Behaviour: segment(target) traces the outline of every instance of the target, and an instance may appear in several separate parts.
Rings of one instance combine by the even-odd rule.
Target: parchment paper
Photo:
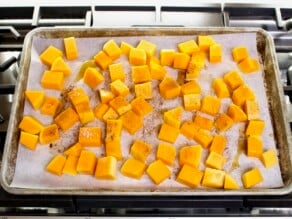
[[[162,116],[161,112],[183,104],[180,97],[173,100],[165,100],[158,95],[157,81],[152,80],[153,98],[150,102],[157,109],[144,118],[144,128],[140,130],[133,136],[124,131],[122,133],[122,151],[124,159],[118,163],[117,179],[112,181],[108,180],[98,180],[91,176],[80,174],[76,176],[63,175],[59,177],[45,171],[45,167],[55,154],[59,153],[77,141],[79,123],[64,133],[61,132],[62,139],[52,148],[47,145],[38,145],[35,151],[31,151],[19,144],[16,166],[12,187],[57,189],[65,188],[76,189],[93,189],[104,188],[113,190],[126,189],[164,189],[168,190],[175,189],[187,187],[174,181],[179,170],[178,157],[171,168],[172,176],[157,187],[146,174],[139,180],[129,178],[122,175],[119,170],[123,162],[129,157],[129,149],[134,140],[138,138],[144,140],[152,145],[152,152],[146,162],[148,164],[154,160],[158,141],[156,134],[162,121]],[[279,165],[266,169],[258,158],[249,158],[242,152],[238,155],[238,139],[242,138],[246,123],[238,123],[222,134],[227,137],[227,146],[223,155],[228,159],[223,169],[235,178],[238,184],[242,186],[241,175],[252,167],[259,167],[264,179],[256,188],[274,188],[283,186]],[[233,69],[238,69],[236,63],[232,61],[231,50],[236,46],[243,45],[247,47],[251,57],[258,59],[256,47],[256,35],[252,33],[212,35],[216,42],[222,44],[223,52],[222,62],[218,64],[211,64],[207,62],[198,79],[202,89],[202,97],[208,94],[215,95],[210,83],[214,78],[223,77],[224,74]],[[66,61],[72,70],[71,76],[65,79],[65,88],[71,85],[84,87],[91,100],[90,104],[93,109],[99,102],[96,91],[92,90],[83,83],[82,79],[76,83],[73,81],[82,63],[92,58],[110,38],[99,38],[77,38],[77,42],[79,54],[79,59],[72,61]],[[253,90],[259,103],[261,117],[265,122],[265,128],[262,137],[264,144],[264,151],[272,148],[276,150],[272,127],[261,69],[260,71],[250,74],[241,74],[245,81]],[[39,54],[51,44],[64,51],[62,39],[47,39],[34,37],[31,53],[31,59],[27,89],[43,89],[40,84],[40,80],[43,73],[47,68],[39,59]],[[141,37],[113,37],[117,43],[124,41],[135,46],[142,39],[149,40],[157,45],[156,55],[158,58],[160,49],[177,49],[176,45],[181,42],[192,39],[196,40],[196,36],[143,36]],[[51,124],[52,120],[51,116],[45,116],[33,110],[26,100],[24,110],[24,115],[33,115],[45,125]],[[177,155],[181,146],[194,145],[198,143],[188,139],[180,134],[174,145],[177,149]],[[130,67],[124,54],[120,59],[114,61],[116,63],[122,61],[127,75],[126,83],[130,88],[133,84],[130,77]],[[222,101],[220,112],[226,112],[231,100],[225,97]],[[103,144],[102,147],[95,148],[91,147],[86,149],[94,151],[98,157],[105,155]],[[104,124],[96,119],[85,126],[100,126],[104,135]],[[182,117],[183,121],[192,120],[196,112],[185,112]],[[108,88],[109,77],[107,71],[104,71],[105,81],[98,88]],[[60,91],[46,90],[46,95],[60,97]],[[204,149],[200,170],[204,168],[204,164],[208,151]],[[177,70],[166,67],[169,75],[177,77]],[[197,111],[201,115],[213,119],[215,118]],[[134,96],[128,95],[129,102]],[[238,165],[233,165],[238,158]],[[217,131],[213,128],[212,133]]]

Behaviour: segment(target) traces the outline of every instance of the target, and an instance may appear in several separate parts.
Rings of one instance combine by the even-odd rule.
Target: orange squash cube
[[[180,95],[181,89],[181,88],[177,82],[172,78],[167,76],[167,77],[164,78],[159,85],[159,90],[162,97],[166,99],[171,99],[176,97]]]
[[[199,48],[197,44],[194,40],[189,40],[178,44],[178,48],[179,52],[189,54],[187,55],[191,55],[195,52],[198,52],[199,50]]]
[[[177,182],[184,184],[190,187],[190,188],[194,188],[201,184],[200,183],[203,177],[203,172],[199,170],[196,168],[186,165],[184,165],[181,169],[176,179]]]
[[[116,80],[110,84],[110,88],[113,93],[117,96],[122,95],[120,96],[125,96],[129,94],[129,89],[122,81],[118,79],[119,80]]]
[[[95,117],[93,111],[90,107],[89,103],[87,102],[83,102],[85,103],[81,103],[75,106],[75,108],[77,112],[81,123],[84,124],[88,123],[94,120]]]
[[[22,131],[21,130],[20,137],[20,141],[19,139],[20,144],[21,144],[27,148],[31,150],[35,150],[36,146],[38,142],[38,135],[36,135]]]
[[[157,161],[152,162],[148,167],[146,171],[146,172],[148,175],[152,180],[157,185],[161,183],[168,178],[171,174],[171,173],[167,166],[160,160],[155,160]]]
[[[194,133],[193,138],[194,140],[205,148],[208,148],[211,143],[212,143],[213,137],[208,131],[201,129],[199,129],[195,132]]]
[[[143,126],[143,122],[142,118],[135,113],[131,110],[121,116],[122,121],[123,125],[123,128],[127,130],[129,133],[133,135],[134,134]]]
[[[169,143],[173,143],[175,142],[177,138],[180,133],[180,131],[179,129],[169,125],[165,123],[163,123],[161,127],[159,132],[158,139],[169,142]]]
[[[43,63],[48,66],[51,66],[54,60],[58,57],[62,57],[63,55],[62,51],[55,47],[51,45],[41,53],[40,58]]]
[[[179,107],[174,108],[165,112],[164,112],[163,116],[164,122],[176,128],[180,128],[181,119],[182,111],[183,113],[183,108],[179,106]]]
[[[246,188],[250,188],[263,181],[263,178],[261,173],[259,169],[258,168],[254,168],[246,172],[242,175],[242,179],[244,187]]]
[[[221,104],[221,102],[218,98],[207,95],[207,96],[204,97],[201,104],[201,111],[203,112],[214,116],[215,115],[219,112]]]
[[[119,80],[124,81],[125,79],[125,74],[123,65],[120,61],[120,63],[117,63],[109,65],[109,69],[110,77],[112,82],[119,79]]]
[[[209,59],[210,63],[217,63],[221,62],[222,58],[222,48],[221,44],[214,44],[210,46],[209,53]]]
[[[131,65],[146,65],[147,61],[147,55],[145,50],[143,49],[133,48],[130,50],[129,57],[129,61]]]
[[[148,114],[153,111],[153,106],[146,101],[145,99],[140,96],[141,97],[137,97],[131,101],[131,104],[133,112],[140,116],[144,116]]]
[[[201,69],[197,67],[193,67],[195,68],[189,68],[191,69],[187,70],[185,78],[186,81],[191,81],[197,79],[199,77]]]
[[[247,156],[251,157],[255,157],[260,158],[262,156],[263,150],[263,143],[261,137],[257,136],[248,136],[247,139]]]
[[[121,119],[111,120],[110,119],[106,121],[106,139],[119,139],[121,135],[122,129],[122,121]]]
[[[166,164],[170,166],[173,165],[176,155],[176,148],[172,145],[167,144],[163,143],[159,143],[157,150],[156,157],[158,159],[162,161]]]
[[[135,47],[132,46],[132,45],[126,42],[122,41],[120,47],[122,53],[126,55],[129,55],[130,50]]]
[[[205,66],[206,60],[207,57],[206,52],[202,51],[198,51],[198,52],[193,53],[191,57],[190,64],[189,62],[188,71],[187,69],[188,73],[194,72],[190,70],[192,69],[190,68],[196,69],[194,68],[201,69]]]
[[[196,131],[199,130],[199,127],[191,121],[187,121],[183,123],[180,129],[181,134],[182,134],[188,138],[191,139],[193,139],[194,136]]]
[[[52,64],[51,67],[50,71],[57,72],[63,72],[63,73],[65,77],[70,75],[71,74],[71,70],[67,64],[65,62],[62,57],[57,57]]]
[[[238,46],[234,48],[233,47],[232,52],[233,60],[238,63],[239,62],[248,57],[249,57],[249,55],[248,50],[246,46]]]
[[[44,102],[41,108],[40,112],[45,115],[48,115],[53,116],[57,113],[60,108],[62,104],[60,100],[60,99],[53,97],[46,97]]]
[[[77,113],[70,107],[69,107],[63,111],[59,114],[57,116],[54,121],[63,131],[65,131],[72,127],[75,123],[79,121],[79,117]]]
[[[251,88],[244,84],[243,84],[233,91],[232,97],[232,101],[237,105],[239,106],[243,106],[244,103],[248,100],[255,100],[255,95],[251,89]]]
[[[42,144],[48,144],[53,142],[59,139],[60,138],[58,128],[56,124],[52,124],[52,125],[47,126],[42,129],[39,135],[39,142]]]
[[[181,86],[181,91],[183,95],[190,94],[199,94],[201,93],[201,89],[200,86],[197,81],[193,80],[191,81],[190,81],[186,83]]]
[[[146,168],[146,166],[142,161],[134,159],[135,158],[128,158],[124,163],[121,168],[121,173],[126,176],[129,177],[136,179],[140,179],[142,176]]]
[[[101,146],[101,129],[98,127],[80,127],[79,132],[78,142],[83,146]]]
[[[154,62],[155,61],[150,61],[149,66],[150,70],[151,78],[157,80],[163,80],[163,79],[165,76],[167,72],[165,68],[161,65]]]
[[[116,179],[117,171],[117,159],[116,161],[115,157],[109,156],[105,156],[107,157],[102,157],[97,160],[97,163],[95,173],[95,177],[98,179],[108,180],[112,180]]]
[[[105,104],[109,102],[114,98],[114,94],[110,91],[108,91],[103,89],[99,89],[99,92],[101,103]]]
[[[243,79],[240,75],[236,70],[232,70],[230,71],[223,76],[223,79],[224,81],[228,86],[231,90],[234,90],[239,87],[239,86],[244,84],[244,80]]]
[[[63,168],[66,162],[66,157],[65,157],[61,155],[56,155],[49,163],[46,167],[46,171],[47,171],[58,176],[61,176],[62,174]]]
[[[208,166],[208,167],[221,170],[222,169],[225,162],[225,158],[220,154],[217,153],[213,151],[212,150],[209,154],[209,155],[206,160],[206,166]]]
[[[157,46],[155,44],[145,40],[141,40],[137,46],[137,49],[142,49],[146,52],[147,56],[148,57],[152,57],[155,53]]]
[[[68,60],[73,60],[77,58],[78,58],[78,51],[76,42],[75,37],[66,37],[68,38],[64,38],[64,44],[65,48],[66,56]]]
[[[227,141],[225,137],[221,135],[215,135],[213,139],[212,143],[209,149],[211,151],[215,152],[219,154],[222,154],[226,146]]]
[[[97,158],[94,152],[92,151],[86,150],[82,150],[80,156],[78,160],[77,167],[77,169],[76,167],[78,173],[92,175],[94,174],[95,166],[96,168]]]
[[[134,158],[143,162],[145,162],[145,161],[150,153],[152,149],[151,145],[147,143],[144,141],[137,139],[139,140],[135,140],[135,141],[131,147],[130,152],[130,153]]]
[[[48,89],[62,90],[63,88],[64,77],[64,73],[62,72],[45,71],[42,77],[41,82],[42,87]]]
[[[104,114],[102,118],[102,119],[104,122],[110,119],[115,119],[119,118],[119,114],[111,107],[108,108],[108,109]]]
[[[206,35],[199,35],[198,38],[198,45],[200,50],[203,51],[204,51],[208,52],[211,45],[215,44],[215,43],[214,39],[210,36]]]
[[[121,53],[122,53],[120,48],[117,44],[112,38],[111,40],[107,41],[103,46],[103,51],[113,60],[114,60],[120,57]]]
[[[107,136],[106,140],[105,147],[106,156],[110,156],[114,157],[118,160],[122,160],[123,156],[122,157],[121,142],[120,138],[114,137],[116,138],[108,138]]]
[[[151,99],[152,97],[152,86],[151,82],[145,82],[147,83],[137,84],[135,85],[134,88],[136,96],[137,97],[141,97],[145,99]]]
[[[148,65],[141,65],[139,66],[133,66],[131,67],[132,71],[132,79],[135,84],[146,82],[150,81],[151,79],[150,71]]]
[[[190,58],[190,56],[185,53],[180,53],[178,52],[174,54],[173,63],[173,68],[179,69],[186,70],[189,64]]]
[[[85,92],[81,87],[78,87],[74,89],[68,93],[68,96],[70,101],[73,105],[74,106],[75,106],[81,103],[87,102],[87,103],[89,102],[89,98],[87,94]]]
[[[253,120],[260,119],[260,115],[259,106],[256,100],[246,100],[243,106],[245,112],[247,116],[248,121],[249,120]]]
[[[235,122],[243,122],[247,120],[247,116],[243,110],[238,106],[232,103],[231,103],[229,107],[228,106],[227,115]]]
[[[93,89],[97,87],[104,79],[103,75],[96,69],[91,67],[89,67],[85,70],[83,78],[84,82],[85,83],[91,88]]]
[[[26,90],[25,92],[25,96],[26,98],[34,109],[37,110],[41,107],[43,103],[45,98],[45,94],[44,91],[34,90]]]
[[[247,135],[258,135],[258,136],[262,135],[265,125],[265,122],[262,120],[250,120],[247,126],[245,133]]]
[[[259,64],[257,60],[249,57],[248,57],[244,59],[240,62],[238,64],[239,69],[244,73],[248,74],[259,70],[260,68]]]
[[[270,149],[266,151],[262,154],[261,159],[261,160],[266,168],[270,168],[277,164],[278,162],[277,156],[274,150],[272,149]]]
[[[121,115],[127,112],[127,111],[131,110],[131,104],[129,103],[128,102],[125,98],[126,97],[121,96],[117,96],[119,97],[116,97],[112,100],[109,102],[109,105],[120,115]]]
[[[103,119],[104,114],[108,111],[109,107],[107,104],[100,103],[102,104],[97,105],[95,109],[94,108],[94,113],[95,117],[102,121]]]
[[[205,129],[210,131],[211,130],[213,126],[213,122],[212,120],[201,116],[197,114],[194,119],[194,123],[200,127],[200,128]]]
[[[65,164],[62,171],[63,174],[67,174],[69,175],[76,176],[77,174],[77,166],[78,160],[79,158],[75,156],[71,155],[69,155],[66,160]]]
[[[202,185],[206,187],[217,188],[223,188],[224,184],[225,173],[224,171],[210,168],[207,167],[205,170],[203,179],[202,184]]]
[[[223,79],[219,78],[213,80],[212,86],[218,98],[226,98],[230,96],[229,90]]]
[[[44,127],[38,120],[31,116],[24,116],[20,123],[18,127],[23,131],[32,134],[37,134],[41,132],[41,131]]]
[[[238,189],[240,188],[238,184],[237,183],[234,178],[232,178],[229,174],[225,174],[224,185],[224,189],[232,190],[234,189]]]
[[[191,111],[192,110],[199,110],[201,105],[201,95],[199,94],[187,94],[183,95],[183,101],[185,110]]]
[[[227,115],[223,113],[224,114],[220,114],[217,118],[214,123],[215,127],[220,131],[225,131],[229,129],[233,124],[234,123],[232,119]]]
[[[175,51],[171,49],[162,49],[160,52],[160,62],[162,66],[173,66],[174,57],[175,53]]]
[[[179,163],[181,166],[186,165],[190,166],[194,168],[198,168],[201,162],[202,154],[203,150],[201,146],[202,145],[194,145],[192,146],[185,146],[180,149],[179,154]]]
[[[78,143],[76,143],[68,148],[64,151],[64,154],[68,156],[72,156],[79,157],[83,148],[81,144],[77,142]]]
[[[94,57],[94,59],[95,63],[103,70],[106,70],[111,63],[112,65],[113,60],[103,51],[98,52]]]

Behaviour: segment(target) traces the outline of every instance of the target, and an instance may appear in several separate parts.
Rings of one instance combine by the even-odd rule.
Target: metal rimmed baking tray
[[[286,194],[292,191],[292,171],[290,153],[291,142],[289,142],[290,135],[285,110],[282,87],[280,82],[279,71],[275,55],[275,51],[272,38],[264,31],[260,29],[248,28],[169,28],[154,27],[150,28],[117,28],[113,29],[107,28],[38,28],[32,31],[26,36],[23,49],[20,66],[20,74],[15,91],[13,104],[8,128],[3,156],[1,174],[1,183],[3,188],[10,193],[19,194],[66,194],[70,195],[74,194],[87,195],[279,195]],[[274,189],[243,189],[231,191],[218,190],[214,189],[207,189],[164,191],[155,190],[155,191],[146,190],[140,191],[118,191],[90,189],[48,189],[16,188],[11,186],[12,181],[16,164],[16,159],[18,148],[19,131],[18,126],[22,116],[24,105],[24,93],[27,83],[31,57],[32,40],[34,36],[39,36],[43,38],[62,38],[70,36],[75,36],[76,38],[91,37],[109,37],[132,36],[156,36],[203,35],[228,34],[230,33],[256,33],[257,39],[257,48],[263,68],[266,88],[266,93],[273,125],[275,138],[279,155],[280,166],[284,185],[283,187]]]

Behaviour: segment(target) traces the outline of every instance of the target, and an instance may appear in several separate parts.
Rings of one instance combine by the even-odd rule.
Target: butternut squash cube
[[[205,36],[203,35],[199,35],[198,38],[198,44],[199,48],[201,51],[205,51],[208,52],[211,45],[215,44],[215,43],[214,39],[210,36],[206,35]]]
[[[50,70],[54,72],[63,72],[63,73],[65,77],[70,75],[71,74],[71,70],[67,64],[65,62],[62,57],[57,57],[54,61],[51,66],[51,69]]]
[[[259,70],[260,68],[259,64],[257,60],[249,57],[248,57],[244,59],[240,62],[238,64],[239,69],[244,73],[248,74]]]
[[[190,70],[192,69],[190,68],[196,69],[194,68],[201,69],[205,66],[206,60],[207,57],[206,52],[202,51],[198,51],[194,53],[193,53],[191,57],[191,59],[189,63],[188,70],[187,69],[188,73],[194,72]]]
[[[170,166],[173,165],[176,155],[176,148],[172,145],[167,144],[163,143],[159,143],[157,150],[156,157],[158,159],[162,161],[166,164]]]
[[[266,151],[262,154],[261,159],[261,160],[266,168],[270,168],[277,164],[278,162],[277,156],[274,150],[272,149],[270,149]]]
[[[106,121],[110,119],[118,119],[119,117],[118,113],[111,107],[108,108],[108,109],[104,114],[102,118],[103,121]]]
[[[129,177],[136,179],[140,179],[142,176],[146,168],[146,166],[142,161],[134,159],[135,158],[128,158],[124,163],[121,168],[121,173],[126,176]]]
[[[233,47],[232,52],[233,60],[238,63],[239,62],[248,57],[249,57],[249,55],[248,50],[246,46],[238,46],[234,48]]]
[[[187,121],[183,123],[180,129],[181,134],[182,134],[186,137],[190,139],[194,139],[193,138],[195,134],[194,134],[199,128],[198,126],[191,121]]]
[[[52,124],[52,125],[47,126],[42,129],[39,135],[39,142],[42,144],[48,144],[53,142],[59,139],[60,138],[58,128],[56,124]]]
[[[120,61],[120,63],[117,63],[109,65],[109,69],[110,77],[112,82],[119,79],[119,80],[124,81],[125,79],[125,74],[123,65]]]
[[[215,127],[220,131],[225,131],[229,129],[233,124],[234,123],[232,119],[227,115],[223,113],[224,114],[220,114],[217,118],[214,123]]]
[[[108,180],[112,180],[116,179],[117,171],[117,160],[112,156],[105,156],[107,157],[102,157],[97,160],[97,163],[95,172],[95,176],[97,179]]]
[[[239,87],[239,86],[244,84],[243,78],[240,75],[236,70],[232,70],[230,71],[223,76],[223,79],[224,81],[228,86],[231,90],[234,90]]]
[[[92,175],[94,174],[95,166],[96,168],[97,158],[94,152],[92,151],[86,150],[82,150],[80,156],[78,160],[77,167],[77,169],[76,167],[78,173]]]
[[[215,115],[219,112],[221,104],[221,102],[218,98],[207,95],[202,99],[201,110],[203,112],[214,116]]]
[[[75,123],[79,121],[79,117],[75,111],[70,107],[69,107],[63,111],[59,114],[57,116],[54,121],[63,131],[65,131],[72,127]]]
[[[38,142],[38,135],[36,135],[22,131],[21,130],[20,137],[20,141],[19,139],[20,144],[21,144],[27,148],[31,150],[35,150],[36,146]]]
[[[112,65],[113,60],[103,51],[98,52],[94,57],[94,59],[95,63],[103,70],[106,70],[111,63]]]
[[[186,163],[181,169],[176,179],[177,182],[184,184],[190,187],[190,188],[194,188],[201,184],[200,183],[203,177],[203,172],[199,170],[196,168],[189,166]]]
[[[68,148],[64,151],[64,154],[68,156],[72,156],[79,157],[83,148],[81,144],[77,142],[78,143],[76,143]]]
[[[158,139],[169,142],[169,143],[173,143],[175,142],[177,138],[180,133],[180,131],[179,129],[169,125],[165,123],[163,123],[161,127],[159,132]]]
[[[137,84],[134,86],[136,97],[141,97],[145,99],[151,99],[152,97],[152,86],[151,82],[145,82],[147,83]]]
[[[234,178],[232,178],[229,174],[225,174],[224,185],[224,189],[232,190],[234,189],[238,189],[240,188],[238,184],[237,183]]]
[[[171,173],[167,166],[160,160],[155,160],[157,161],[152,162],[148,167],[146,171],[146,172],[148,175],[152,180],[157,185],[161,183],[169,177],[170,177]]]
[[[42,87],[48,89],[62,90],[63,88],[64,77],[64,73],[62,72],[45,71],[42,77],[41,82]]]
[[[109,108],[110,107],[106,104],[100,103],[102,104],[97,105],[95,109],[94,108],[94,113],[95,117],[102,121],[103,121],[103,117],[106,112],[107,112]]]
[[[155,44],[145,40],[141,40],[137,46],[137,49],[142,49],[146,52],[147,56],[148,57],[152,57],[155,53],[157,46]]]
[[[243,84],[233,91],[232,97],[232,101],[237,105],[239,106],[243,106],[244,103],[248,100],[255,100],[255,95],[251,89],[251,88],[244,84]]]
[[[250,188],[263,181],[263,178],[261,173],[259,169],[258,168],[254,168],[246,172],[242,175],[242,179],[244,187],[246,188]]]
[[[258,135],[258,136],[262,135],[265,125],[265,122],[262,120],[250,120],[247,126],[245,133],[247,135]]]
[[[180,53],[178,52],[174,54],[173,63],[173,68],[179,69],[186,70],[189,64],[190,58],[190,56],[189,55],[185,53]]]
[[[210,131],[211,130],[213,126],[213,122],[212,120],[201,116],[197,114],[194,119],[194,123],[200,127],[200,128],[205,129]]]
[[[121,142],[120,138],[115,138],[109,139],[111,138],[106,138],[105,148],[106,156],[110,156],[114,157],[118,160],[122,160],[123,156],[122,157]]]
[[[199,94],[187,94],[183,95],[183,101],[185,110],[191,111],[192,110],[199,110],[201,105],[201,95]]]
[[[44,127],[38,120],[31,116],[24,116],[20,123],[18,127],[23,131],[32,134],[37,134],[41,132],[41,131]]]
[[[101,103],[105,104],[109,102],[114,98],[114,94],[110,91],[108,91],[103,89],[99,89],[99,92]]]
[[[194,131],[194,136],[193,138],[194,140],[205,148],[208,148],[211,143],[212,143],[213,137],[208,131],[202,129],[198,129],[195,133]]]
[[[78,51],[76,42],[75,37],[66,37],[68,38],[64,38],[64,44],[65,48],[66,56],[68,60],[73,60],[77,58],[78,58]]]
[[[207,167],[205,170],[203,179],[202,184],[202,185],[206,187],[217,188],[223,188],[224,184],[225,173],[224,171],[210,168]]]
[[[111,120],[110,119],[106,121],[106,139],[119,139],[121,135],[122,129],[122,121],[121,119]]]
[[[150,81],[151,79],[150,71],[148,65],[141,65],[139,66],[133,66],[131,67],[132,71],[132,79],[135,84],[146,82]]]
[[[162,66],[173,66],[174,56],[175,55],[175,51],[171,49],[161,49],[160,54],[160,62]]]
[[[40,58],[43,63],[48,66],[51,66],[54,60],[58,57],[62,57],[63,55],[62,51],[55,47],[51,45],[41,53]]]
[[[53,116],[57,113],[60,108],[62,104],[60,100],[60,99],[53,97],[46,97],[44,102],[42,106],[40,111],[41,111],[42,114],[47,115]]]
[[[181,91],[183,95],[190,94],[199,94],[201,93],[201,89],[200,86],[197,81],[193,80],[191,81],[190,81],[186,83],[181,86]]]
[[[75,106],[81,103],[88,102],[89,102],[89,98],[87,94],[85,92],[81,87],[78,87],[74,89],[68,93],[68,96],[70,101],[73,105],[74,106]]]
[[[131,104],[133,112],[134,112],[138,115],[140,116],[144,116],[153,111],[153,109],[152,105],[148,103],[145,99],[140,96],[141,97],[136,97],[135,99],[131,101]]]
[[[225,137],[221,135],[215,135],[213,139],[212,143],[209,149],[211,151],[215,152],[219,154],[222,154],[226,146],[227,141]]]
[[[199,51],[199,48],[197,44],[194,40],[189,40],[178,44],[178,48],[179,52],[185,53],[189,55],[191,55],[195,52]]]
[[[129,55],[130,50],[135,47],[132,46],[132,45],[126,42],[122,41],[120,47],[122,53],[126,55]]]
[[[186,81],[191,81],[197,79],[199,77],[201,69],[197,67],[193,67],[195,68],[190,68],[190,70],[187,70],[185,78]]]
[[[130,153],[134,158],[143,162],[145,162],[145,161],[150,153],[152,149],[151,145],[147,143],[144,141],[137,139],[133,144],[131,147],[130,152]]]
[[[150,64],[149,65],[151,78],[157,80],[163,80],[163,79],[165,76],[167,72],[165,68],[161,65],[154,62],[155,61],[150,61]]]
[[[174,108],[165,112],[164,112],[163,116],[164,120],[164,122],[176,128],[180,128],[181,119],[182,111],[183,113],[183,109],[180,105],[179,107]]]
[[[85,103],[81,103],[75,106],[75,108],[77,112],[81,123],[84,124],[88,123],[94,120],[95,117],[93,111],[90,107],[89,103],[87,102],[83,102]]]
[[[260,119],[260,115],[259,106],[256,100],[246,100],[243,106],[245,112],[247,116],[248,121],[249,120],[253,120]]]
[[[166,76],[161,82],[159,85],[159,90],[162,97],[166,99],[172,99],[180,95],[181,89],[181,88],[177,82],[173,78]]]
[[[129,94],[129,89],[122,81],[118,79],[119,80],[116,80],[110,84],[110,88],[113,93],[117,96],[122,95],[120,96],[125,96]]]
[[[117,44],[112,38],[111,40],[107,41],[103,46],[103,51],[113,60],[114,60],[120,57],[121,53],[122,53],[120,48]]]
[[[125,98],[126,97],[121,96],[117,96],[119,97],[116,97],[112,100],[109,102],[109,105],[120,115],[121,115],[127,112],[127,111],[131,110],[131,104],[129,103],[128,102]]]
[[[226,98],[230,96],[229,90],[223,79],[219,78],[215,79],[214,78],[212,85],[215,92],[218,98]]]
[[[46,171],[47,171],[58,176],[61,176],[62,174],[63,169],[66,161],[66,157],[62,155],[56,155],[49,163],[46,167]]]
[[[247,139],[247,156],[251,157],[255,157],[260,158],[262,156],[263,150],[263,143],[261,137],[257,136],[248,136]]]
[[[135,113],[131,110],[121,116],[122,121],[123,125],[123,128],[127,130],[129,133],[133,135],[134,134],[143,126],[143,122],[142,118]]]
[[[213,151],[212,150],[209,154],[209,155],[206,160],[206,164],[208,167],[221,170],[222,169],[224,164],[226,160],[225,159],[222,155],[217,153]]]
[[[84,82],[85,83],[91,88],[93,89],[97,87],[104,79],[103,75],[96,69],[91,67],[89,67],[85,70],[83,78]]]
[[[63,174],[67,174],[69,175],[76,176],[77,174],[77,166],[78,160],[79,158],[75,156],[71,155],[69,155],[66,160],[64,167],[62,171]]]
[[[26,90],[25,92],[25,96],[26,98],[34,109],[37,110],[41,107],[43,103],[45,98],[45,94],[44,91],[32,90]]]
[[[210,46],[209,53],[209,59],[210,63],[217,63],[221,62],[222,58],[222,48],[221,44],[214,44]]]
[[[130,50],[129,57],[129,61],[131,65],[145,65],[147,62],[147,55],[145,50],[143,49],[133,48]]]
[[[80,127],[79,132],[78,142],[83,146],[101,146],[101,129],[98,127]]]
[[[192,146],[185,146],[180,149],[179,154],[179,163],[181,166],[186,165],[190,166],[194,168],[198,168],[201,162],[202,154],[203,149],[202,149],[201,145],[194,145]]]
[[[243,110],[238,106],[232,103],[231,103],[229,107],[228,106],[227,115],[235,122],[243,122],[247,120],[247,116]]]

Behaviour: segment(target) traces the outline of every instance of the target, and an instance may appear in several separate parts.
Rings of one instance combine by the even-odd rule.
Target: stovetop
[[[40,1],[36,6],[11,0],[0,4],[0,135],[0,152],[3,149],[11,105],[13,100],[13,94],[18,72],[18,62],[21,52],[23,41],[26,34],[35,27],[46,26],[124,27],[155,26],[180,27],[204,27],[208,26],[237,27],[259,27],[268,31],[274,39],[287,108],[290,125],[292,121],[292,30],[292,4],[256,4],[220,3],[213,1],[213,3],[197,3],[193,1],[182,1],[178,4],[174,1],[141,1],[137,2],[133,1],[115,2],[104,1],[94,2],[86,1],[76,4],[67,4],[58,2],[46,3]],[[0,189],[0,214],[13,215],[68,215],[133,216],[141,215],[154,216],[206,216],[219,215],[238,216],[272,215],[285,216],[292,215],[292,194],[281,196],[275,196],[269,197],[265,196],[225,197],[219,196],[197,197],[177,197],[165,196],[161,197],[143,196],[74,196],[14,195],[6,193],[3,189]],[[5,66],[9,62],[13,63],[9,67]]]

